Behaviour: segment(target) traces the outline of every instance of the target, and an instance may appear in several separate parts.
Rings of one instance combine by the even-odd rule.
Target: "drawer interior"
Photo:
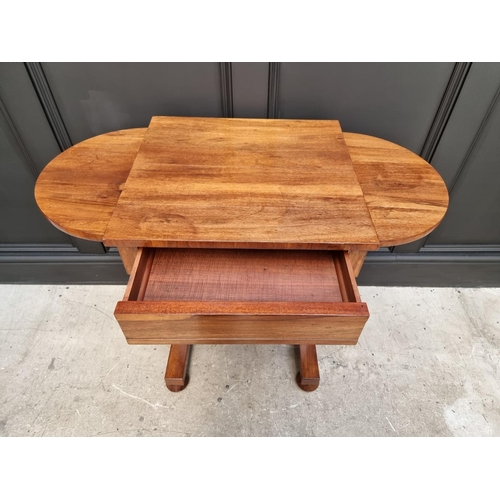
[[[192,249],[141,248],[138,253],[124,300],[149,302],[186,301],[261,302],[284,302],[318,303],[361,302],[347,252],[337,251],[311,251]]]
[[[355,344],[369,315],[366,304],[361,302],[347,251],[310,251],[141,248],[138,252],[124,299],[116,305],[115,315],[128,342],[132,344],[207,344],[262,343],[285,344]]]

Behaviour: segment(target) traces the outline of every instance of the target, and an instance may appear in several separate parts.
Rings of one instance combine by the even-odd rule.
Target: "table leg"
[[[178,392],[183,390],[188,385],[189,379],[187,371],[189,356],[191,345],[179,344],[181,345],[174,344],[176,345],[171,345],[165,376],[166,387],[173,392]]]
[[[367,252],[365,251],[358,251],[350,250],[349,255],[353,269],[355,277],[358,277],[362,267],[367,254]]]
[[[300,388],[305,391],[313,391],[318,388],[320,381],[319,367],[318,365],[316,347],[315,345],[299,345],[300,366],[300,370],[297,374],[296,381]]]
[[[118,246],[117,248],[121,258],[126,271],[129,276],[131,273],[138,249],[134,247],[122,247]]]

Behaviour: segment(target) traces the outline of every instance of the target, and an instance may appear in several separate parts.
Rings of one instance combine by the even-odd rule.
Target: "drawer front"
[[[129,344],[249,344],[253,343],[264,344],[324,344],[349,345],[356,344],[367,317],[320,317],[286,316],[196,316],[181,319],[161,317],[149,319],[137,319],[131,315],[118,320]]]
[[[115,315],[129,344],[355,344],[369,316],[367,305],[360,300],[347,252],[233,251],[209,250],[139,249],[124,300],[116,306]],[[306,302],[307,297],[315,300]]]

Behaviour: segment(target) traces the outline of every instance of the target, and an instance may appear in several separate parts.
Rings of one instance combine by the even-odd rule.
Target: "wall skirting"
[[[369,253],[358,280],[359,286],[418,286],[441,287],[449,286],[476,287],[500,287],[500,251],[475,251],[467,252],[445,251],[427,252],[416,254],[398,254],[385,251]],[[25,245],[15,246],[1,245],[0,250],[0,283],[25,284],[126,284],[128,279],[117,251],[113,248],[107,254],[101,255],[80,254],[77,250],[69,245]]]
[[[98,255],[82,254],[75,248],[69,245],[0,245],[0,283],[7,284],[126,284],[128,279],[119,255],[115,248],[106,254]]]
[[[439,287],[500,287],[500,252],[473,252],[440,251],[413,254],[378,252],[369,253],[357,281],[360,286],[416,286]]]

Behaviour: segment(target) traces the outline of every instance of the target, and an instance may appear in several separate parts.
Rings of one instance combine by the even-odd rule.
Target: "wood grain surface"
[[[333,315],[350,317],[360,311],[363,315],[367,313],[366,303],[350,302],[277,302],[267,301],[263,302],[257,301],[187,301],[120,301],[115,308],[116,315],[132,315],[129,320],[156,319],[163,315],[169,315],[174,319],[178,318],[185,319],[195,315],[214,316],[226,315],[231,316],[247,315],[260,316],[276,315],[283,316],[297,315],[308,316],[324,316]]]
[[[134,247],[120,247],[119,245],[118,250],[121,258],[125,268],[126,272],[130,275],[133,268],[133,266],[137,253],[138,248]]]
[[[39,207],[49,221],[68,234],[92,240],[101,241],[120,194],[120,187],[126,181],[146,130],[142,128],[118,131],[94,137],[74,146],[58,156],[47,165],[39,177],[35,189],[35,196]],[[405,148],[376,137],[344,132],[344,137],[377,234],[382,246],[398,245],[416,240],[433,230],[443,218],[448,204],[448,195],[446,187],[438,172],[425,161]]]
[[[263,301],[286,302],[334,302],[343,301],[331,252],[278,251],[252,250],[157,249],[144,297],[144,301],[182,301],[186,300],[203,301]]]
[[[123,300],[131,302],[146,301],[180,303],[187,301],[196,302],[253,303],[259,302],[288,303],[345,303],[361,301],[349,255],[347,251],[300,251],[260,250],[164,249],[141,247],[137,252],[130,279]],[[301,310],[291,308],[293,314]],[[254,309],[250,309],[251,314],[258,312]]]
[[[278,120],[160,117],[153,117],[104,236],[104,244],[153,247],[307,249],[378,249],[378,240],[338,122],[333,120]]]
[[[358,277],[362,267],[367,254],[367,252],[365,251],[361,251],[351,250],[350,252],[349,250],[349,255],[355,277]]]
[[[125,183],[145,133],[147,129],[131,129],[104,134],[84,141],[66,150],[51,161],[39,175],[35,188],[35,199],[40,209],[51,223],[68,234],[90,240],[102,241],[104,233],[120,195],[120,186]]]
[[[347,304],[353,307],[350,315],[345,316],[289,315],[280,316],[272,313],[268,315],[194,315],[189,317],[169,318],[162,314],[147,317],[116,311],[115,316],[129,344],[258,344],[323,345],[355,345],[368,318],[367,310],[360,304]],[[366,314],[362,314],[364,308]]]
[[[449,201],[448,191],[442,178],[433,167],[413,152],[387,141],[359,134],[345,133],[344,137],[350,153],[356,173],[364,194],[381,246],[392,246],[411,242],[428,234],[438,225],[445,215]]]

